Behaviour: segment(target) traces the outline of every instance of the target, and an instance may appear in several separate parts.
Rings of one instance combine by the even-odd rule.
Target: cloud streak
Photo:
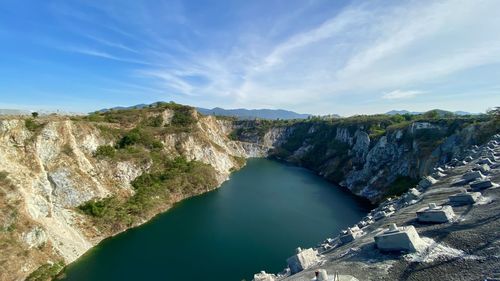
[[[382,97],[384,99],[392,100],[395,99],[408,99],[416,97],[416,96],[424,93],[425,92],[414,90],[406,90],[406,91],[398,89],[390,92],[384,93]]]
[[[126,35],[119,39],[93,35],[92,29],[80,31],[82,36],[98,44],[81,47],[65,47],[65,51],[131,64],[129,68],[132,78],[139,77],[143,87],[163,90],[181,96],[195,104],[200,101],[210,106],[287,108],[314,113],[338,112],[344,114],[356,113],[357,108],[341,106],[338,101],[353,105],[358,100],[371,101],[374,109],[380,109],[387,100],[409,100],[427,92],[430,100],[439,94],[437,89],[454,81],[463,81],[460,77],[481,67],[490,66],[500,69],[500,39],[498,35],[500,2],[493,0],[444,0],[440,1],[396,1],[390,5],[383,1],[356,3],[323,13],[320,21],[307,20],[317,15],[304,13],[311,10],[321,10],[321,2],[311,2],[307,8],[302,7],[290,16],[282,16],[270,22],[255,19],[252,26],[245,25],[249,18],[226,23],[227,36],[220,32],[219,27],[208,27],[199,22],[180,1],[169,10],[166,4],[155,7],[133,2],[128,10],[110,3],[91,7],[105,17],[113,29],[126,31]],[[69,6],[60,12],[64,15],[76,15],[88,25],[92,25],[93,18],[81,13],[73,13]],[[286,29],[280,19],[287,22]],[[162,11],[169,11],[162,17]],[[113,36],[121,34],[114,31]]]

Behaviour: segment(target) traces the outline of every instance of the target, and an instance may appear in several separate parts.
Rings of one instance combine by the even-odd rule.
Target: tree
[[[37,112],[32,112],[32,116],[33,118],[37,118],[39,115],[39,113]]]
[[[495,119],[499,120],[500,118],[500,107],[495,107],[487,111],[487,114],[494,117]]]

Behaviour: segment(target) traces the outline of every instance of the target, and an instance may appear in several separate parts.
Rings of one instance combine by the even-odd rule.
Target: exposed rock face
[[[55,262],[62,258],[66,263],[72,262],[105,237],[90,226],[86,217],[77,211],[76,207],[89,200],[102,198],[117,194],[134,194],[130,182],[149,169],[151,163],[138,163],[126,160],[115,162],[100,160],[93,155],[100,145],[114,145],[102,133],[95,123],[54,117],[43,120],[44,126],[36,132],[27,128],[23,119],[0,119],[0,172],[5,172],[15,190],[5,192],[7,196],[19,198],[16,220],[21,220],[27,224],[16,237],[19,241],[18,250],[29,249],[32,254],[24,259],[19,259],[14,263],[0,262],[0,280],[14,280],[21,279],[42,264],[48,261]],[[269,132],[262,143],[246,143],[229,140],[228,135],[233,129],[231,122],[217,119],[211,116],[204,117],[196,115],[196,129],[191,133],[172,133],[163,138],[164,149],[170,152],[172,156],[181,155],[190,160],[197,160],[210,165],[215,169],[218,184],[226,180],[233,169],[238,169],[243,163],[236,158],[264,156],[279,136],[278,130]],[[165,110],[162,115],[164,124],[170,123],[174,112]],[[1,210],[0,219],[11,220],[6,210]],[[0,196],[0,203],[5,203],[6,198]]]
[[[346,125],[338,124],[321,126],[305,123],[293,125],[282,130],[279,141],[274,142],[274,151],[270,154],[283,160],[295,163],[315,171],[326,178],[347,188],[355,194],[376,202],[384,197],[395,180],[401,177],[415,179],[432,174],[436,166],[447,162],[456,157],[461,158],[464,152],[464,148],[476,143],[477,125],[468,125],[451,131],[449,124],[434,124],[430,122],[414,122],[395,130],[388,130],[382,135],[372,136],[364,125]],[[293,139],[293,144],[287,143],[288,139]],[[308,126],[308,131],[302,128]]]

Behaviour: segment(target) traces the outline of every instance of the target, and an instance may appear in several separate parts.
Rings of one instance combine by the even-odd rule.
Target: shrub
[[[59,262],[52,264],[47,263],[41,266],[29,275],[26,279],[26,281],[47,281],[51,280],[55,277],[61,272],[65,265],[63,261],[59,261]]]
[[[175,109],[174,114],[172,118],[171,123],[173,126],[177,126],[186,127],[193,125],[196,121],[192,114],[192,109],[189,107],[183,107]]]
[[[42,128],[43,126],[43,124],[37,123],[34,119],[30,118],[29,118],[25,120],[25,125],[28,130],[32,132],[36,132]]]
[[[189,161],[182,157],[171,159],[160,153],[151,158],[155,160],[149,172],[144,173],[138,177],[131,183],[135,190],[134,196],[124,199],[113,197],[106,198],[98,201],[94,200],[89,201],[78,207],[85,214],[91,216],[99,227],[103,229],[114,230],[121,229],[132,225],[136,222],[145,218],[154,210],[163,205],[170,203],[170,194],[177,194],[176,197],[183,196],[191,196],[216,186],[217,181],[215,175],[215,170],[210,165],[195,161]]]
[[[112,158],[115,156],[116,152],[115,148],[111,147],[113,146],[105,145],[100,145],[96,150],[94,154],[95,157],[102,158]]]
[[[393,196],[397,196],[401,195],[413,187],[418,183],[418,181],[407,176],[400,176],[390,184],[387,190],[384,195],[385,198]]]

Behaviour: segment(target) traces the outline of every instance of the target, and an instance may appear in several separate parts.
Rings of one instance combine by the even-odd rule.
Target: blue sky
[[[282,108],[307,113],[319,114],[338,113],[344,115],[385,112],[392,109],[422,111],[435,108],[481,112],[500,103],[500,0],[401,1],[265,0],[246,1],[232,0],[141,1],[129,0],[71,1],[4,0],[0,6],[0,108],[41,109],[86,112],[106,107],[163,101],[171,101],[203,107],[246,108]]]

